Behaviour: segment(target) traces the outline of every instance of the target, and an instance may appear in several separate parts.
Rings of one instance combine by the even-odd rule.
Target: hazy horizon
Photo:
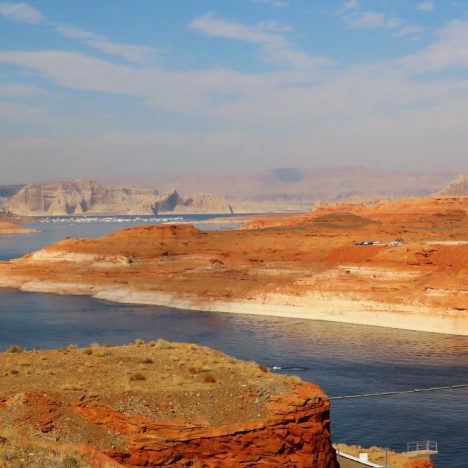
[[[286,167],[363,166],[375,170],[423,172],[441,171],[459,173],[468,171],[466,123],[468,119],[468,1],[349,0],[345,1],[268,0],[202,1],[197,0],[92,2],[79,1],[33,0],[26,2],[0,2],[0,184],[79,178],[93,179],[210,173],[249,172]]]
[[[316,172],[318,177],[327,173],[333,176],[345,171],[349,172],[350,179],[362,177],[367,172],[373,176],[388,176],[399,174],[410,176],[435,176],[446,177],[448,182],[459,175],[463,175],[465,171],[449,170],[416,170],[412,171],[390,170],[377,170],[362,166],[303,166],[301,167],[267,168],[258,170],[244,171],[240,170],[213,172],[208,171],[187,173],[174,172],[147,174],[127,174],[119,176],[97,175],[62,177],[32,177],[27,179],[5,182],[0,173],[0,186],[16,186],[34,184],[44,184],[77,180],[84,181],[92,181],[107,185],[129,185],[152,186],[156,187],[161,184],[166,187],[173,182],[177,183],[187,181],[192,182],[197,180],[202,181],[206,179],[207,183],[217,178],[238,179],[244,177],[262,177],[273,174],[278,171],[296,171],[303,172],[305,176],[309,176]]]

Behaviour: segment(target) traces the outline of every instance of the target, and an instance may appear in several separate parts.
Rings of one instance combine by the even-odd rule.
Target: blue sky
[[[91,177],[170,173],[240,171],[289,166],[363,165],[387,170],[467,170],[468,100],[468,0],[344,0],[101,0],[97,2],[66,0],[43,0],[26,2],[0,2],[0,183],[73,177]]]

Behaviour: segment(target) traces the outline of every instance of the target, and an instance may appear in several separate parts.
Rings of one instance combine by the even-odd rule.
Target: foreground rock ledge
[[[240,361],[208,348],[160,340],[155,342],[113,347],[70,348],[53,351],[37,351],[0,354],[0,368],[2,383],[0,390],[0,436],[6,440],[0,446],[0,467],[9,443],[11,452],[27,445],[27,452],[33,452],[46,445],[61,453],[75,453],[76,466],[103,466],[107,464],[135,466],[166,466],[241,467],[249,466],[338,467],[335,452],[330,443],[329,401],[318,386],[301,382],[299,378],[274,374],[256,363]]]

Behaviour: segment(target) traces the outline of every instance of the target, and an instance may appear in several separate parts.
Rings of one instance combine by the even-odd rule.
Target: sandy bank
[[[27,281],[20,284],[0,278],[0,287],[12,287],[27,292],[52,293],[62,295],[87,295],[97,299],[120,303],[165,306],[174,308],[198,311],[216,312],[315,320],[385,327],[417,331],[468,336],[468,315],[463,311],[444,309],[429,309],[423,306],[386,304],[378,301],[352,300],[340,297],[336,294],[319,292],[311,293],[301,297],[281,294],[269,294],[250,300],[236,300],[224,301],[214,299],[210,300],[192,295],[178,295],[166,292],[146,291],[122,287],[103,287],[95,284],[79,283],[62,283],[47,281]]]

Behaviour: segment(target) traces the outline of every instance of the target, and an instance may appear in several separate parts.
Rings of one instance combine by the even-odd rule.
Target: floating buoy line
[[[437,391],[451,390],[463,388],[468,388],[468,384],[457,384],[459,385],[443,386],[438,387],[418,388],[408,390],[398,391],[381,392],[367,393],[352,395],[337,396],[329,397],[329,400],[340,400],[371,397],[386,396],[398,395],[411,393],[415,393]]]

